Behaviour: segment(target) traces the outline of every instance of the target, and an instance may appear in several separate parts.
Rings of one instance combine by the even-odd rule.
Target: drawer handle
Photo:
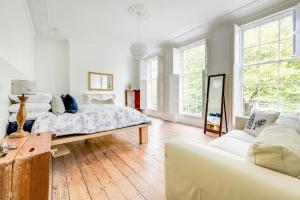
[[[33,146],[29,151],[29,152],[33,152],[35,149]]]

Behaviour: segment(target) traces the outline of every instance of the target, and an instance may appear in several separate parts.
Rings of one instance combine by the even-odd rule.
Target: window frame
[[[179,58],[178,56],[179,62],[178,60],[179,66],[179,101],[178,105],[179,107],[178,109],[179,115],[194,117],[198,117],[199,118],[203,117],[204,113],[204,104],[205,98],[204,100],[205,88],[205,80],[204,76],[207,69],[207,41],[206,39],[202,39],[202,40],[197,41],[183,46],[179,48]],[[205,59],[204,68],[201,73],[202,77],[202,92],[201,96],[202,100],[202,106],[201,104],[202,110],[202,111],[200,114],[188,112],[184,112],[183,109],[183,95],[184,91],[183,84],[183,75],[184,77],[183,70],[184,67],[183,62],[183,52],[186,50],[188,50],[201,45],[204,45],[205,49]],[[192,74],[196,74],[194,73],[189,73]]]
[[[147,109],[153,111],[158,111],[158,86],[159,68],[159,61],[158,56],[152,56],[146,60],[147,70],[147,75],[148,73],[147,79],[147,83],[148,87],[147,98],[148,104]],[[153,107],[152,102],[152,94],[153,96],[152,89],[152,81],[155,80],[156,80],[157,84],[156,93],[156,107]],[[152,63],[155,59],[157,63],[157,74],[156,79],[153,79],[152,72]]]
[[[244,25],[240,26],[239,39],[239,65],[238,67],[240,79],[239,90],[239,97],[238,101],[240,109],[238,114],[244,116],[245,116],[244,107],[245,102],[244,101],[244,67],[253,67],[258,66],[258,71],[262,65],[272,64],[276,65],[277,71],[277,75],[279,78],[280,74],[279,68],[281,64],[289,61],[295,61],[295,58],[291,54],[291,57],[282,59],[280,57],[280,48],[281,42],[289,40],[288,38],[281,39],[280,19],[291,15],[293,19],[293,28],[292,30],[293,34],[291,39],[292,43],[292,53],[293,55],[295,48],[295,33],[294,35],[296,20],[294,7],[289,9],[285,10],[266,17],[257,20]],[[279,20],[279,25],[278,39],[270,42],[264,43],[259,42],[259,44],[254,46],[244,47],[244,32],[251,29],[262,26],[271,22]],[[277,54],[278,58],[274,61],[258,61],[254,63],[249,64],[245,64],[244,61],[245,52],[244,50],[248,48],[259,47],[259,48],[264,45],[275,43],[276,41],[278,44]],[[277,79],[273,84],[277,87],[276,91],[278,94],[280,85],[286,83],[279,80],[281,79]],[[279,105],[280,100],[278,99],[280,98],[277,94],[277,99],[275,104]],[[258,82],[257,85],[261,86],[263,83]],[[260,32],[259,35],[260,37]]]

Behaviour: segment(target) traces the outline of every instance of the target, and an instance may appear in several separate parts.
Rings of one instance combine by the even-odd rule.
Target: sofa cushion
[[[208,146],[212,147],[217,148],[226,152],[242,157],[246,159],[247,158],[248,150],[251,144],[250,142],[242,141],[244,140],[237,139],[233,137],[225,136],[219,137],[221,138],[216,139],[208,144]]]
[[[256,138],[252,144],[249,149],[249,161],[250,161],[260,166],[280,172],[294,177],[300,178],[300,136],[293,128],[289,128],[283,125],[276,124],[268,127],[263,130],[260,135]]]
[[[226,134],[221,137],[231,137],[242,141],[251,143],[255,138],[256,137],[244,131],[240,130],[232,130],[230,131]]]
[[[263,129],[268,125],[273,124],[277,119],[280,113],[278,112],[268,111],[264,111],[254,110],[251,115],[246,124],[244,129],[246,132],[255,136],[258,136]]]
[[[276,120],[275,124],[283,125],[289,128],[291,128],[295,130],[300,134],[300,121],[297,117],[287,116],[281,116]]]

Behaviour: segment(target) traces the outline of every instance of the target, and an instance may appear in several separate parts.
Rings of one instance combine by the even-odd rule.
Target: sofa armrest
[[[236,116],[235,119],[235,129],[239,130],[243,130],[246,124],[248,119],[249,119],[249,117],[241,116]]]
[[[300,180],[268,169],[257,166],[251,163],[247,162],[245,158],[239,157],[213,147],[179,141],[171,141],[166,144],[165,172],[166,178],[166,199],[178,200],[185,199],[189,200],[200,199],[229,200],[235,199],[248,200],[267,200],[265,199],[280,200],[286,199],[293,200],[300,200]]]

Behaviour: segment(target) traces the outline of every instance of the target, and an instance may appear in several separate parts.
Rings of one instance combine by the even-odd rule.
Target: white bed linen
[[[106,105],[83,105],[79,108],[78,112],[74,114],[68,113],[61,115],[55,115],[49,112],[37,118],[37,119],[33,125],[32,130],[33,133],[40,132],[55,132],[57,136],[69,135],[74,134],[89,134],[109,130],[131,126],[150,122],[150,119],[145,115],[132,108],[120,106],[112,105]]]

